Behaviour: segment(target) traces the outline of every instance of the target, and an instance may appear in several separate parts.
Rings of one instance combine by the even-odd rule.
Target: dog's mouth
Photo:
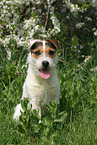
[[[40,72],[40,76],[45,79],[48,79],[50,76],[50,69],[48,68],[43,69],[45,68],[43,68],[39,70]]]

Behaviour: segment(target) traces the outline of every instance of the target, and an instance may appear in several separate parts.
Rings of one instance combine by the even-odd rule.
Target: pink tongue
[[[40,72],[40,76],[45,79],[48,79],[50,76],[50,72],[51,71],[47,70],[42,69]]]

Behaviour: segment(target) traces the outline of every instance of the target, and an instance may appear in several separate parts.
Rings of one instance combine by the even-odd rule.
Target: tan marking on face
[[[48,46],[46,46],[45,51],[46,56],[52,58],[50,59],[54,59],[55,56],[56,58],[56,50],[52,48],[51,48]],[[53,56],[52,54],[51,56],[50,51],[54,52]]]
[[[55,39],[51,39],[49,40],[53,45],[54,43],[54,45],[58,50],[59,41]]]
[[[31,55],[33,57],[36,59],[38,59],[42,53],[43,53],[43,46],[40,46],[36,48],[37,49],[32,50]],[[40,55],[36,55],[35,52],[36,54],[39,50],[40,54]]]

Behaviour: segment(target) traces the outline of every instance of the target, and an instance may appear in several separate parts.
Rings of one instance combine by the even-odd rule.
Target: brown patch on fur
[[[53,42],[53,44],[58,50],[59,42],[59,41],[55,39],[51,39],[49,40],[52,44]]]
[[[40,46],[35,49],[31,51],[32,58],[33,57],[35,57],[33,58],[38,59],[43,52],[43,46]],[[36,55],[35,52],[36,52],[39,51],[40,53],[40,55]]]
[[[56,58],[56,51],[52,48],[51,48],[48,46],[46,46],[45,50],[46,56],[51,57],[49,58],[54,59],[55,56]],[[52,56],[50,53],[50,51],[53,51],[54,53]]]
[[[56,58],[56,50],[47,45],[46,44],[45,50],[45,54],[46,56],[52,58],[50,59],[54,59],[55,56]],[[36,59],[38,59],[43,52],[43,46],[41,46],[37,47],[37,48],[32,50],[31,52],[31,56],[35,58]],[[39,54],[40,55],[34,54],[38,52],[39,50]],[[52,50],[53,54],[50,53]]]

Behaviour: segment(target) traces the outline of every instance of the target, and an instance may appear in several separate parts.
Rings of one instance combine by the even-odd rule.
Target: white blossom
[[[11,53],[10,49],[5,50],[7,51],[7,57],[9,61],[11,58]]]
[[[91,56],[86,56],[85,60],[84,61],[85,63],[90,60]]]
[[[56,32],[60,32],[60,24],[57,18],[53,15],[52,15],[51,19],[54,26],[54,28]]]
[[[97,29],[94,33],[95,36],[97,36]]]
[[[81,22],[77,24],[76,23],[76,28],[80,28],[79,29],[86,23]]]

